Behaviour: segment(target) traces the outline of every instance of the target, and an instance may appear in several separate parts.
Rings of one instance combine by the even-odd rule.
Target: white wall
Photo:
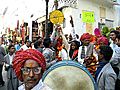
[[[116,27],[120,26],[120,6],[114,6],[115,12],[114,20],[117,22],[114,23],[114,27]]]
[[[96,2],[94,2],[90,0],[79,0],[78,4],[78,8],[77,9],[71,8],[67,9],[69,8],[63,9],[63,12],[66,19],[67,24],[65,29],[65,33],[66,33],[70,32],[69,27],[70,29],[69,25],[70,26],[68,22],[69,20],[69,15],[72,15],[74,20],[75,28],[77,34],[81,35],[81,34],[86,32],[86,28],[85,23],[83,23],[80,17],[80,14],[82,14],[82,10],[93,11],[95,15],[95,22],[93,24],[93,31],[97,26],[98,28],[98,22],[100,22],[100,8],[101,6],[105,8],[106,8],[106,19],[113,20],[115,19],[115,8],[112,7],[114,6],[107,4],[105,5],[104,3]]]

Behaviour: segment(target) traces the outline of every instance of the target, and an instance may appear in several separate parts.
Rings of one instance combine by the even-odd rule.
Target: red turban
[[[105,37],[103,36],[99,38],[98,38],[97,43],[99,46],[101,42],[102,43],[105,45],[108,45],[108,39]]]
[[[20,81],[23,81],[21,74],[22,76],[21,72],[21,68],[25,65],[24,64],[27,60],[31,59],[37,62],[38,62],[38,63],[41,67],[44,72],[46,68],[46,64],[44,56],[42,55],[43,54],[38,51],[34,49],[26,49],[28,50],[23,50],[25,51],[21,50],[17,51],[13,60],[13,68],[16,74],[16,75]]]
[[[88,33],[85,33],[81,36],[80,41],[84,41],[82,40],[86,39],[92,40],[92,35]]]

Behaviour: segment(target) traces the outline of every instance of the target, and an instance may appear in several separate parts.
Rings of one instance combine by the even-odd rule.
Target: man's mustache
[[[25,80],[28,81],[36,81],[38,79],[31,77],[33,78],[29,77]]]

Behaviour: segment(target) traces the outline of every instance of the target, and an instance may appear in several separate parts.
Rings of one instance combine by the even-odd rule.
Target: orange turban
[[[91,42],[92,38],[92,35],[88,33],[85,33],[81,36],[80,41],[83,41],[85,39],[89,39]]]
[[[31,59],[37,62],[38,62],[38,63],[41,67],[44,72],[46,68],[46,64],[44,56],[42,55],[43,54],[38,51],[34,49],[26,49],[28,50],[23,50],[25,51],[21,50],[17,51],[13,60],[13,68],[16,74],[16,75],[20,81],[23,81],[21,74],[22,76],[21,72],[21,68],[25,65],[24,64],[27,60]]]

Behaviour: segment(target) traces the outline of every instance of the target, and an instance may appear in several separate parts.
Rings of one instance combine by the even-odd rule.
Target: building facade
[[[71,32],[70,17],[70,14],[73,18],[75,31],[77,34],[81,35],[81,34],[86,32],[93,33],[94,29],[99,27],[100,28],[102,29],[102,27],[106,26],[110,28],[114,28],[120,25],[120,19],[119,21],[120,11],[119,4],[119,0],[58,0],[58,9],[59,9],[64,13],[64,17],[65,19],[63,25],[63,31],[66,35],[67,34]],[[54,2],[50,2],[48,3],[52,3]]]

